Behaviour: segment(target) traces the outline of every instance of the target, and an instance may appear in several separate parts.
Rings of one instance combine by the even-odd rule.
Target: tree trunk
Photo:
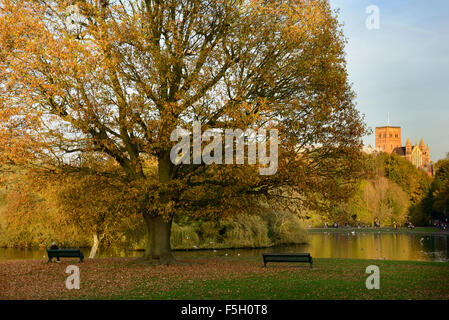
[[[144,219],[146,223],[148,231],[147,246],[144,258],[150,262],[160,264],[169,264],[175,261],[171,251],[170,238],[172,221],[165,221],[162,216],[158,216],[152,217],[144,214]]]
[[[90,252],[89,257],[89,259],[93,259],[95,256],[99,246],[99,239],[97,233],[94,233],[93,236],[93,245]]]
[[[172,222],[172,217],[164,219],[162,216],[144,213],[144,218],[148,231],[147,246],[144,259],[151,263],[158,264],[168,264],[176,262],[171,251],[170,239]],[[170,151],[166,151],[161,153],[158,158],[158,171],[159,181],[163,183],[167,183],[170,181],[171,177],[172,164],[170,160]],[[170,199],[170,195],[166,193],[160,195],[161,204],[167,203]]]

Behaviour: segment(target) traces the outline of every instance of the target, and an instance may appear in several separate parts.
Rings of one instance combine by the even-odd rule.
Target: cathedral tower
[[[401,147],[401,127],[386,126],[384,127],[376,127],[375,132],[376,137],[375,138],[375,147],[381,150],[390,154],[392,153],[394,149]]]

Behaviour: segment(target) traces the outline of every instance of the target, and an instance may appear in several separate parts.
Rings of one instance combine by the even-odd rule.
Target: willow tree
[[[317,203],[329,203],[330,199],[344,197],[358,163],[361,140],[366,128],[353,102],[353,94],[347,79],[344,52],[345,40],[335,14],[326,0],[291,0],[279,1],[249,0],[92,0],[76,1],[50,0],[1,0],[0,10],[1,152],[1,161],[57,168],[76,167],[78,157],[88,154],[107,161],[114,160],[120,172],[119,178],[125,187],[135,194],[135,206],[141,212],[148,227],[147,258],[164,264],[172,261],[169,238],[172,219],[175,214],[212,215],[254,211],[261,203],[287,207]],[[248,161],[224,165],[199,163],[195,164],[174,164],[170,159],[170,152],[176,141],[171,141],[171,134],[175,128],[192,129],[194,121],[200,122],[201,130],[211,129],[277,129],[279,140],[278,168],[275,175],[260,175],[258,168],[266,164]],[[149,162],[156,163],[156,173],[145,166]]]

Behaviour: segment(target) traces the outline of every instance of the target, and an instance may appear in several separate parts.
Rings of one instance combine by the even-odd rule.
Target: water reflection
[[[373,259],[402,260],[435,261],[446,261],[449,259],[448,242],[448,236],[432,236],[404,234],[393,234],[361,233],[349,234],[324,234],[314,235],[308,248],[315,257],[338,258]]]
[[[407,260],[420,261],[449,261],[449,237],[437,235],[395,234],[361,233],[330,233],[310,234],[310,243],[306,245],[289,246],[261,249],[212,250],[175,251],[174,255],[179,257],[200,256],[238,256],[242,257],[259,256],[265,252],[310,252],[315,258],[342,258],[365,259]],[[46,253],[44,249],[0,249],[0,259],[46,259]],[[99,257],[137,257],[142,256],[143,252],[135,251],[129,251],[122,249],[110,249],[99,252]],[[89,250],[83,249],[84,256],[88,256]]]

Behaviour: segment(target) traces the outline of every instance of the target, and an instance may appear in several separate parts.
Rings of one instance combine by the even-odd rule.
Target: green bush
[[[198,235],[192,226],[187,225],[181,226],[173,222],[172,226],[172,230],[170,242],[172,248],[177,249],[190,249],[194,246],[199,246],[199,239]]]
[[[212,245],[216,244],[221,241],[220,228],[219,222],[215,221],[204,221],[199,227],[199,231],[198,233],[200,237],[201,243],[206,246],[211,244]]]
[[[268,224],[260,216],[248,215],[239,215],[232,218],[223,219],[220,223],[221,242],[226,246],[233,247],[263,247],[270,246],[272,243],[268,236]]]
[[[302,244],[308,242],[308,236],[306,230],[302,226],[301,219],[297,215],[290,213],[284,212],[273,213],[270,220],[272,239],[273,243],[277,245]]]

